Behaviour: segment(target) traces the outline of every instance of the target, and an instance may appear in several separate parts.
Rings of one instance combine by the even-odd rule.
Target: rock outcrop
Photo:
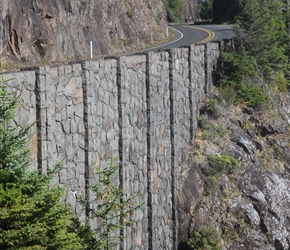
[[[93,50],[93,58],[115,55],[130,51],[144,48],[163,41],[166,39],[168,14],[164,2],[160,0],[84,0],[22,0],[16,1],[2,0],[0,7],[0,56],[2,63],[17,58],[20,63],[46,63],[65,62],[83,60],[90,58],[90,43],[92,40]],[[181,11],[186,15],[191,15],[194,19],[197,12],[197,0],[192,1],[188,0],[183,2]]]
[[[61,61],[68,61],[86,59],[90,58],[90,41],[93,41],[93,52],[94,58],[100,56],[111,55],[115,53],[120,53],[130,49],[137,49],[154,42],[163,40],[166,35],[165,11],[162,1],[158,0],[139,1],[133,0],[121,1],[123,0],[94,0],[86,1],[72,0],[66,1],[62,0],[58,1],[52,0],[31,0],[11,1],[5,0],[0,6],[1,19],[0,32],[0,55],[2,58],[7,55],[15,56],[22,61],[33,61],[35,57],[40,61],[54,62]]]
[[[289,227],[290,219],[290,189],[289,172],[290,150],[289,109],[285,108],[290,102],[289,96],[276,95],[275,100],[283,100],[283,104],[271,110],[266,110],[261,113],[250,111],[242,106],[233,107],[228,111],[222,108],[223,104],[220,99],[216,99],[220,104],[215,116],[206,118],[203,122],[203,127],[198,131],[193,152],[193,164],[183,187],[183,191],[179,194],[180,209],[179,214],[179,222],[180,226],[179,235],[180,241],[184,241],[201,227],[215,226],[221,234],[222,249],[231,250],[241,249],[266,250],[285,250],[290,248],[290,231]],[[217,178],[218,184],[216,191],[212,194],[206,195],[208,172],[208,160],[210,155],[221,155],[223,154],[236,158],[239,163],[238,170],[232,174],[222,174]],[[212,95],[208,98],[216,98],[216,95]]]

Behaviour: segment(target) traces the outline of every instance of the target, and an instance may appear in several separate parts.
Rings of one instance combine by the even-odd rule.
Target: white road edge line
[[[140,53],[150,50],[163,47],[176,42],[182,39],[183,37],[183,33],[171,27],[167,27],[169,28],[176,31],[177,32],[181,35],[179,38],[173,41],[160,45],[155,47],[149,48],[135,52],[128,54],[124,55],[126,56],[129,55],[129,56],[138,53],[136,54]]]
[[[181,35],[180,38],[179,38],[175,40],[164,44],[153,48],[156,48],[168,45],[178,41],[182,39],[183,37],[183,33],[171,27],[167,27],[169,28],[176,31],[177,32]]]

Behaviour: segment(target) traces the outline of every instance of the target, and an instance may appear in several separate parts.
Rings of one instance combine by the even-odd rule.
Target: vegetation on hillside
[[[198,0],[198,8],[199,18],[202,20],[207,20],[211,21],[212,19],[212,8],[213,0]]]
[[[221,68],[220,77],[218,82],[219,92],[226,101],[228,107],[233,104],[243,104],[237,106],[244,107],[251,107],[253,111],[268,111],[269,108],[276,105],[275,101],[272,96],[279,92],[289,93],[289,47],[290,42],[289,23],[289,8],[284,1],[268,0],[242,0],[242,5],[241,14],[236,17],[236,27],[238,35],[233,46],[227,47],[221,55]],[[214,119],[218,116],[213,114],[219,109],[214,105],[210,105],[211,101],[209,99],[206,108],[208,117],[201,116],[198,124],[201,129],[204,140],[211,141],[205,143],[206,147],[212,142],[218,144],[221,148],[219,150],[220,155],[211,155],[206,157],[207,165],[204,172],[206,177],[205,186],[205,199],[212,200],[221,185],[220,176],[227,176],[223,179],[234,180],[234,172],[237,168],[238,164],[237,160],[231,156],[223,154],[222,147],[228,148],[220,142],[217,142],[213,139],[212,126],[218,128],[217,121],[212,123],[216,125],[209,125],[208,119]],[[209,229],[200,225],[200,229],[197,228],[191,232],[191,236],[187,242],[187,249],[220,249],[220,236],[225,241],[231,241],[235,238],[240,238],[239,233],[247,228],[245,221],[233,217],[227,221],[216,225],[217,229]],[[228,190],[219,191],[224,193],[221,199],[228,200],[232,197],[239,196],[239,190],[235,187]],[[280,158],[284,151],[279,145],[273,146],[274,157]],[[233,224],[239,226],[234,229],[227,229],[227,226]],[[242,125],[246,131],[249,124]],[[261,162],[266,161],[265,157],[261,156]],[[266,165],[274,166],[267,157],[269,161]],[[224,136],[220,132],[220,136],[224,141]],[[263,147],[268,147],[267,143],[263,143]],[[215,235],[219,230],[222,235]],[[271,151],[264,150],[269,155]],[[251,124],[252,128],[257,125]],[[227,184],[223,186],[228,188]],[[267,116],[266,112],[262,113]],[[259,133],[257,128],[256,133]]]
[[[196,250],[220,250],[222,249],[220,241],[220,234],[218,230],[214,227],[212,226],[208,226],[210,227],[201,227],[193,233],[193,237],[189,239],[187,243],[190,248]]]
[[[228,48],[221,56],[223,70],[219,83],[222,88],[234,89],[235,95],[235,102],[244,102],[249,106],[257,109],[269,107],[271,96],[271,90],[277,89],[284,92],[288,91],[288,84],[289,66],[288,62],[289,46],[288,22],[290,13],[281,11],[285,8],[283,1],[267,0],[269,1],[255,0],[243,0],[243,8],[240,15],[236,18],[238,35],[234,48]]]
[[[180,20],[181,19],[181,15],[180,11],[182,2],[182,0],[162,0],[165,5],[167,6],[168,10],[173,16],[176,20]]]
[[[221,24],[224,23],[229,23],[233,24],[234,22],[235,17],[241,13],[241,6],[243,5],[244,1],[242,0],[214,0],[212,5],[213,9],[212,8],[213,16],[213,22]]]

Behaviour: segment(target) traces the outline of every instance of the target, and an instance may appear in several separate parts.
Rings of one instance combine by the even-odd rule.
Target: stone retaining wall
[[[110,159],[115,158],[115,163],[120,165],[119,175],[115,182],[122,186],[128,196],[141,193],[135,204],[142,204],[141,208],[131,215],[131,219],[136,222],[134,226],[125,230],[125,240],[120,244],[120,249],[177,249],[178,239],[178,222],[176,197],[181,185],[179,177],[186,165],[186,153],[193,140],[197,125],[198,113],[198,106],[212,86],[212,78],[219,54],[218,43],[203,45],[197,45],[176,49],[117,58],[109,58],[97,61],[90,61],[54,67],[41,67],[30,70],[6,74],[5,79],[14,78],[8,82],[10,89],[20,96],[20,105],[15,123],[22,126],[36,122],[31,131],[31,139],[30,143],[32,168],[45,171],[59,162],[63,163],[63,170],[54,179],[51,185],[66,184],[69,189],[64,199],[72,205],[76,214],[85,222],[87,213],[78,203],[77,198],[81,196],[92,202],[90,206],[95,207],[93,195],[87,185],[98,182],[98,177],[94,172],[94,164],[104,168]],[[94,228],[98,227],[97,221],[90,221]]]

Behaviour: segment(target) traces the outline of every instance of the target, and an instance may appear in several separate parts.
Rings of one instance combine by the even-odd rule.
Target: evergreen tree
[[[78,221],[76,221],[76,227],[81,238],[84,239],[84,250],[107,250],[116,249],[116,246],[122,241],[124,237],[122,232],[128,227],[134,225],[133,221],[130,221],[130,214],[134,212],[144,204],[136,204],[136,199],[142,194],[138,194],[135,196],[129,196],[125,195],[125,191],[116,183],[119,166],[115,164],[113,158],[107,166],[103,169],[95,165],[96,175],[100,177],[98,182],[90,186],[92,191],[94,194],[94,201],[95,207],[91,207],[90,203],[86,200],[81,200],[81,202],[85,208],[89,211],[90,219],[97,220],[99,224],[97,230],[92,230],[88,224],[84,225]]]
[[[283,5],[282,1],[270,0],[244,0],[243,9],[241,14],[237,19],[239,27],[239,33],[242,45],[250,56],[254,56],[256,60],[256,67],[268,80],[274,77],[276,72],[281,70],[286,72],[287,66],[287,60],[288,58],[286,54],[288,42],[286,23],[285,16],[282,11]]]
[[[172,15],[173,13],[174,19],[175,17],[177,21],[180,17],[181,5],[182,4],[181,0],[162,0],[166,5],[168,8],[168,12],[169,10]]]
[[[198,0],[198,8],[199,18],[201,18],[203,20],[212,20],[212,8],[213,0]]]
[[[49,188],[49,183],[57,168],[46,175],[40,173],[28,171],[29,163],[29,152],[26,147],[28,136],[29,128],[22,128],[16,127],[13,121],[18,104],[18,100],[13,98],[13,95],[7,91],[6,82],[2,77],[0,84],[0,249],[25,249],[29,250],[36,249],[83,249],[78,236],[71,228],[73,217],[68,206],[59,202],[63,194],[63,189],[56,187],[52,189]]]
[[[222,53],[223,68],[224,72],[220,83],[224,88],[233,87],[236,93],[235,102],[244,102],[255,108],[267,107],[271,96],[270,88],[286,92],[288,83],[286,77],[289,71],[288,56],[288,50],[289,38],[287,28],[287,24],[288,12],[283,11],[283,2],[274,0],[242,0],[241,3],[242,8],[241,13],[236,19],[238,24],[237,27],[238,39],[234,51],[229,53],[228,52]]]

